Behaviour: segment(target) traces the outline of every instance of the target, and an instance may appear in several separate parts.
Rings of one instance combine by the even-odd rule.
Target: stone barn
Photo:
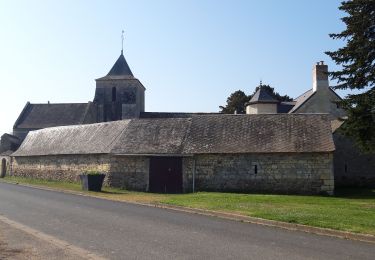
[[[15,175],[52,179],[77,180],[77,176],[85,170],[99,170],[107,173],[106,185],[144,191],[167,192],[186,192],[196,190],[234,191],[284,193],[332,193],[335,186],[364,186],[375,187],[375,154],[364,156],[350,139],[340,134],[340,126],[347,113],[338,105],[342,98],[329,86],[328,67],[322,61],[314,65],[312,72],[312,87],[292,101],[280,102],[261,85],[246,106],[246,115],[226,115],[217,113],[145,112],[145,87],[133,74],[122,52],[107,75],[96,79],[94,99],[89,103],[38,104],[27,102],[13,127],[13,135],[7,134],[3,135],[0,146],[0,177],[10,172]]]
[[[197,191],[227,191],[312,194],[325,193],[332,194],[334,189],[333,162],[334,143],[332,137],[329,116],[321,114],[270,114],[266,115],[192,115],[186,118],[166,118],[132,119],[111,122],[83,125],[54,127],[30,132],[18,150],[13,155],[13,175],[45,179],[78,181],[78,175],[87,170],[97,170],[106,173],[105,185],[143,191],[175,193]]]

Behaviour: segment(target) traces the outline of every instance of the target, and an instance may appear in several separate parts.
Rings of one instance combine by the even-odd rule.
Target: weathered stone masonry
[[[15,176],[29,177],[41,179],[69,181],[79,181],[79,175],[88,170],[97,170],[108,174],[110,167],[110,160],[109,155],[51,155],[48,156],[14,157],[12,168],[12,174]]]
[[[105,185],[133,190],[148,191],[148,185],[149,159],[145,157],[100,155],[52,155],[49,156],[18,157],[14,159],[12,173],[15,176],[27,177],[50,180],[59,180],[71,182],[75,182],[79,181],[79,175],[86,171],[94,170],[102,172],[106,174]]]
[[[149,158],[145,156],[113,156],[111,159],[111,165],[106,184],[110,186],[115,187],[131,190],[148,191],[149,179]]]
[[[198,155],[183,158],[183,188],[185,192],[191,192],[193,185],[193,174],[195,168],[195,191],[229,191],[252,192],[287,193],[316,194],[321,193],[332,194],[334,189],[333,164],[333,156],[330,152],[325,154],[315,153],[306,154],[222,154]],[[105,184],[109,186],[123,188],[131,190],[148,191],[149,173],[149,158],[145,156],[72,155],[58,155],[60,156],[26,157],[17,157],[13,164],[13,175],[53,180],[78,181],[78,175],[87,170],[97,170],[107,174]]]
[[[310,194],[325,193],[332,194],[334,189],[333,164],[333,155],[329,153],[324,154],[314,153],[306,154],[253,154],[231,155],[227,154],[223,155],[197,155],[192,158],[188,157],[184,159],[184,185],[185,191],[191,191],[192,185],[192,179],[194,168],[194,159],[195,161],[195,189],[203,191],[231,191],[254,192],[283,193],[299,193]]]

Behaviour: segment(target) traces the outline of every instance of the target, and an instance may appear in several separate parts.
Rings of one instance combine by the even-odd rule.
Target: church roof
[[[194,115],[190,118],[171,118],[133,119],[96,124],[48,128],[30,132],[21,146],[12,156],[31,156],[65,154],[121,154],[125,155],[166,154],[184,155],[201,154],[229,154],[252,153],[296,153],[329,152],[334,151],[334,144],[332,138],[331,127],[328,115],[324,114],[269,114],[265,115]]]
[[[108,76],[133,76],[132,72],[131,72],[130,68],[127,63],[123,54],[123,52],[122,51],[119,57],[107,75]]]
[[[95,109],[91,102],[87,103],[62,103],[54,104],[50,103],[44,104],[32,104],[28,102],[21,113],[19,117],[15,123],[14,128],[31,129],[39,129],[49,127],[69,125],[75,125],[85,123],[94,123],[87,120],[87,116]]]
[[[253,96],[248,103],[248,104],[263,103],[278,103],[278,101],[274,98],[271,95],[264,87],[260,86],[259,87],[259,88],[255,94]]]
[[[134,79],[133,73],[132,72],[128,64],[127,63],[122,50],[121,53],[119,57],[109,72],[106,76],[98,79],[98,80],[109,79],[125,79],[123,78],[130,79]]]

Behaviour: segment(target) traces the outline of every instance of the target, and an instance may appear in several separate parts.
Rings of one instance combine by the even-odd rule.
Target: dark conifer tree
[[[219,112],[226,114],[231,114],[235,113],[235,111],[239,114],[244,114],[245,112],[245,103],[249,101],[249,97],[242,91],[240,90],[238,90],[234,92],[227,98],[227,102],[226,106],[220,106],[221,111]]]
[[[352,137],[363,150],[369,152],[375,152],[375,0],[353,0],[342,2],[339,8],[347,14],[342,20],[347,27],[340,33],[329,34],[331,38],[345,41],[345,46],[335,51],[330,51],[326,52],[333,60],[337,64],[341,66],[341,70],[330,72],[331,79],[338,81],[334,89],[346,89],[357,90],[356,93],[346,96],[340,104],[348,113],[348,117],[342,129],[345,134]]]

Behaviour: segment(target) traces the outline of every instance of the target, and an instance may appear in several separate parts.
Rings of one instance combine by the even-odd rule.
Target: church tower
[[[145,104],[145,100],[144,96],[145,88],[139,80],[134,77],[126,61],[122,50],[121,54],[107,75],[104,77],[96,79],[96,88],[94,102],[97,107],[97,121],[100,122],[113,121],[134,118],[138,118],[141,112],[144,112]]]

